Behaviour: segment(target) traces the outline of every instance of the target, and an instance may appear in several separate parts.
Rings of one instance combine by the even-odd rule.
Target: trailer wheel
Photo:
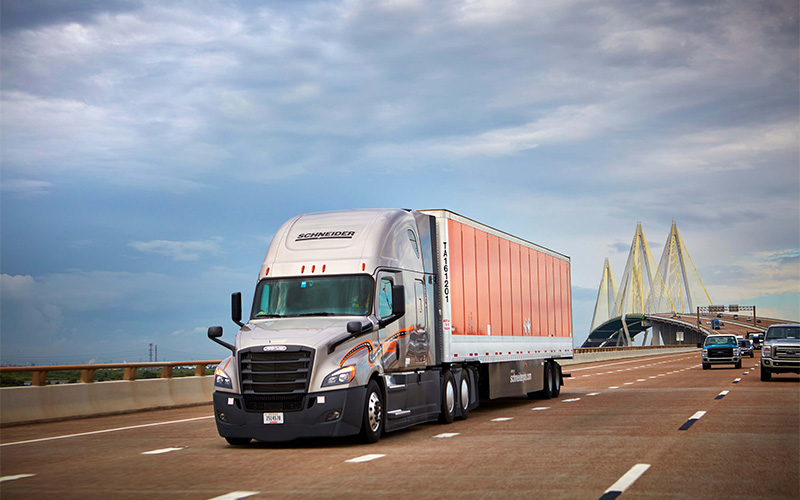
[[[228,443],[229,444],[233,446],[242,446],[247,445],[251,442],[251,438],[243,438],[229,437],[225,437],[225,439]]]
[[[383,430],[383,421],[384,417],[383,406],[383,398],[382,393],[378,384],[375,380],[371,380],[367,387],[363,416],[361,435],[362,439],[367,443],[374,443],[378,441]]]
[[[544,378],[544,386],[543,390],[539,394],[542,399],[550,399],[552,396],[554,388],[553,387],[554,382],[553,377],[553,373],[549,362],[545,361],[543,372]]]
[[[462,375],[460,383],[459,396],[458,398],[460,407],[460,415],[457,419],[463,420],[467,419],[469,414],[470,390],[470,371],[466,369],[462,371]]]
[[[443,372],[441,392],[441,411],[439,419],[439,422],[443,424],[449,424],[453,422],[455,414],[456,397],[455,381],[452,373],[448,370]]]
[[[561,379],[560,366],[555,362],[550,361],[550,368],[552,371],[552,388],[551,397],[555,398],[559,397],[561,388]]]

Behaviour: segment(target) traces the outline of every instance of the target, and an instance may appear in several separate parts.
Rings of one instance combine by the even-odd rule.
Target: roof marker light
[[[301,269],[301,273],[304,273],[305,269],[305,268],[304,264]]]
[[[322,272],[324,273],[326,269],[326,265],[323,265],[322,268]]]
[[[315,272],[315,265],[312,265],[311,273],[312,271],[312,273]]]
[[[362,271],[365,271],[365,268],[366,264],[364,263],[362,263]]]

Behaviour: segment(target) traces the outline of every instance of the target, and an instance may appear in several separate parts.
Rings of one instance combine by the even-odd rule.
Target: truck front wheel
[[[248,444],[251,442],[251,438],[244,438],[226,437],[225,439],[228,443],[229,444],[233,446],[243,446]]]
[[[771,379],[771,372],[762,366],[760,370],[760,377],[761,381],[770,381]]]
[[[363,416],[361,435],[363,440],[367,443],[374,443],[378,441],[383,430],[384,417],[383,406],[383,398],[382,393],[378,384],[375,380],[371,380],[367,387]]]

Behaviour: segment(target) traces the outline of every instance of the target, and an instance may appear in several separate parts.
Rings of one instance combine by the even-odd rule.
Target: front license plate
[[[284,424],[283,414],[281,411],[276,413],[263,413],[263,424]]]

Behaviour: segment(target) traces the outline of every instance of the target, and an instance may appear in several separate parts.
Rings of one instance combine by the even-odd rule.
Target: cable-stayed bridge
[[[641,221],[637,225],[621,281],[618,286],[606,257],[590,331],[590,335],[582,347],[621,346],[633,345],[634,336],[644,332],[643,344],[647,343],[647,337],[652,326],[651,344],[674,343],[678,329],[694,331],[699,335],[703,334],[704,329],[690,318],[683,320],[677,316],[684,314],[693,314],[700,308],[706,309],[713,304],[673,220],[660,261],[657,265],[643,232]],[[661,321],[665,319],[676,321]]]

